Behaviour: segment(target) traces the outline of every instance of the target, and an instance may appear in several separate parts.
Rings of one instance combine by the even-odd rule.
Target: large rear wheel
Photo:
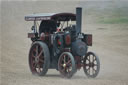
[[[49,50],[46,44],[40,41],[35,41],[32,45],[30,49],[29,56],[29,66],[32,73],[32,74],[36,74],[40,76],[44,76],[47,72],[50,64],[50,57]]]
[[[70,78],[75,74],[76,70],[75,62],[74,58],[71,53],[67,52],[64,52],[64,54],[63,52],[59,58],[58,64],[58,68],[60,72],[61,75],[67,78]]]
[[[98,74],[100,69],[100,62],[98,57],[95,53],[91,52],[89,52],[85,55],[84,59],[83,66],[84,71],[87,76],[87,77],[91,78],[95,78]]]

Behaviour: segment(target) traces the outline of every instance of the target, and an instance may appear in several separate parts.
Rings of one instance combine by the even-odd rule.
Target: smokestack
[[[76,26],[77,34],[80,33],[81,33],[81,27],[82,15],[82,8],[81,7],[77,7],[76,10]]]

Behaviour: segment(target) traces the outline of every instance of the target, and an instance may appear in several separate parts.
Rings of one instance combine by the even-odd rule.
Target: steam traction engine
[[[25,16],[25,20],[28,21],[34,21],[34,24],[31,29],[34,31],[32,33],[28,33],[28,37],[31,38],[32,44],[29,53],[29,66],[32,73],[32,74],[36,74],[40,76],[44,76],[47,73],[48,69],[55,69],[59,71],[61,75],[65,77],[70,78],[76,73],[76,71],[82,67],[86,75],[93,78],[97,76],[99,72],[100,66],[99,58],[92,52],[87,52],[88,48],[88,46],[92,46],[92,35],[90,34],[85,34],[81,32],[81,26],[82,12],[82,8],[78,7],[77,9],[76,7],[76,14],[70,13],[51,13],[35,14],[27,16]],[[38,26],[38,22],[40,22],[40,23],[39,27]],[[40,29],[38,31],[37,28],[38,28]]]

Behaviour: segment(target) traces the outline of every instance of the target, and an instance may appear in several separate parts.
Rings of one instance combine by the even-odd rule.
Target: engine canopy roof
[[[49,20],[62,21],[69,21],[70,20],[75,21],[76,19],[76,14],[70,13],[41,13],[37,14],[33,14],[25,16],[25,20],[28,21],[36,21]]]

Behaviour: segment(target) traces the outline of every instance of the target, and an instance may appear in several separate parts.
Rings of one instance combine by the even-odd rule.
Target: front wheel
[[[59,70],[61,75],[65,77],[70,78],[75,74],[76,70],[75,62],[74,58],[71,53],[68,52],[64,52],[64,54],[63,52],[59,58],[58,65],[58,70]]]
[[[84,59],[83,66],[84,71],[87,76],[87,77],[91,78],[95,78],[98,74],[100,69],[100,62],[98,57],[95,53],[91,52],[89,52],[85,55]]]

